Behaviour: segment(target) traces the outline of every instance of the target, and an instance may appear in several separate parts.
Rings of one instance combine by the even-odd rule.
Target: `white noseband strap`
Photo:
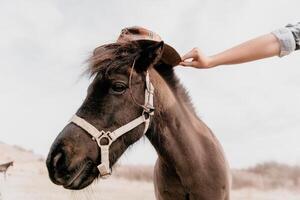
[[[110,165],[109,160],[109,148],[112,143],[119,137],[123,135],[131,130],[144,123],[145,123],[143,134],[145,134],[149,127],[150,122],[150,118],[154,113],[153,97],[154,93],[154,88],[150,80],[149,74],[147,71],[146,78],[145,101],[142,115],[138,117],[130,122],[120,127],[112,132],[102,130],[100,131],[88,122],[82,118],[81,118],[76,115],[73,116],[70,121],[83,129],[92,136],[92,139],[96,141],[101,151],[101,164],[97,166],[100,173],[100,176],[104,178],[111,175]]]

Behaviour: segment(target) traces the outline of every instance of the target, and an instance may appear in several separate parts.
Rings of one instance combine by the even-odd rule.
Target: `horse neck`
[[[181,169],[184,170],[189,169],[189,163],[193,167],[192,161],[191,157],[198,157],[195,155],[198,151],[200,144],[194,141],[199,141],[199,137],[204,137],[210,131],[197,117],[191,105],[187,100],[188,99],[182,86],[177,81],[173,81],[178,85],[172,85],[175,87],[169,87],[167,83],[157,77],[154,81],[155,93],[155,112],[150,131],[148,131],[147,136],[150,141],[158,153],[160,158],[176,168],[176,171]]]

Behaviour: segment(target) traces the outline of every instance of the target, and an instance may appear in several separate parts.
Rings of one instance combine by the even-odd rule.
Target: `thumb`
[[[195,54],[194,50],[192,50],[190,51],[183,56],[182,55],[182,59],[183,61],[187,59],[194,58],[195,56]]]

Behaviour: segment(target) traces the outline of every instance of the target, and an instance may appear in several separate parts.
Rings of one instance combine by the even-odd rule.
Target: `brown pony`
[[[197,116],[186,92],[174,73],[173,68],[161,62],[160,57],[164,46],[164,42],[142,41],[133,41],[135,42],[119,43],[105,45],[95,49],[94,53],[90,60],[89,70],[94,79],[88,89],[87,96],[75,115],[86,120],[99,130],[108,130],[112,131],[124,125],[141,115],[143,109],[135,103],[144,104],[146,72],[149,72],[151,81],[155,88],[154,99],[155,111],[146,135],[156,150],[158,155],[154,173],[154,181],[156,198],[160,200],[230,200],[230,180],[229,169],[221,146],[211,131]],[[90,185],[99,175],[97,168],[101,161],[100,149],[97,144],[85,130],[73,123],[69,123],[58,136],[52,146],[47,159],[47,166],[50,179],[55,183],[69,189],[78,190]],[[128,147],[133,144],[143,136],[144,125],[140,125],[123,135],[111,144],[109,151],[109,162],[111,168]],[[131,87],[129,83],[129,77],[131,77]]]
[[[4,179],[6,179],[6,173],[9,167],[12,166],[13,166],[13,161],[10,162],[2,164],[0,164],[0,172],[4,173]]]

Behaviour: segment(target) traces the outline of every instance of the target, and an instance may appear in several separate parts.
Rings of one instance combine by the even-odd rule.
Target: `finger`
[[[189,66],[189,63],[191,62],[180,62],[179,65],[185,66]]]
[[[179,64],[183,66],[197,67],[198,66],[196,61],[192,61],[190,62],[180,62]]]
[[[182,59],[183,61],[190,58],[194,58],[196,55],[194,49],[190,51],[183,56],[182,55]]]

